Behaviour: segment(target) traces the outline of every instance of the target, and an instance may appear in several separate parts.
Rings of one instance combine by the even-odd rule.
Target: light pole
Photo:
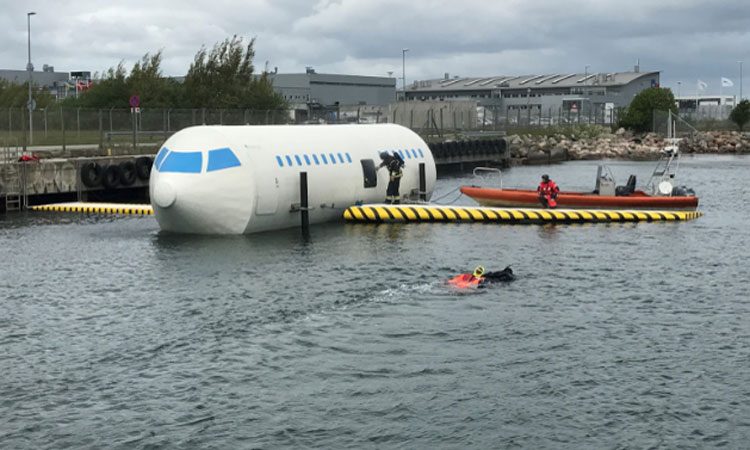
[[[402,85],[403,93],[403,98],[405,102],[406,100],[406,87],[405,66],[405,55],[409,50],[409,48],[403,48],[402,51],[402,79],[403,87]]]
[[[27,22],[28,44],[28,57],[27,70],[29,74],[28,99],[27,107],[29,114],[29,144],[33,144],[33,102],[32,93],[33,71],[33,65],[31,62],[31,55],[30,32],[30,20],[31,16],[37,14],[33,11],[27,13]]]
[[[590,66],[591,65],[585,65],[585,69],[584,84],[587,85],[588,83],[588,70]]]
[[[742,71],[742,67],[743,61],[738,61],[739,66],[740,86],[740,101],[742,101],[743,97],[742,87],[743,83],[743,79],[742,78],[743,74]]]
[[[677,91],[677,97],[680,98],[681,96],[681,81],[677,81],[678,88]]]

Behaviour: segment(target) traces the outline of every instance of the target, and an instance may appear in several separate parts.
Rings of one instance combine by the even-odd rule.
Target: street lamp
[[[33,65],[31,62],[31,55],[30,32],[30,20],[31,16],[37,14],[34,12],[28,12],[27,15],[28,48],[28,57],[27,70],[29,74],[28,99],[27,107],[29,114],[29,144],[33,144],[33,107],[34,107],[32,95],[33,69]]]
[[[402,51],[402,79],[403,87],[402,85],[403,92],[403,96],[404,102],[406,99],[406,87],[405,66],[405,55],[409,50],[409,48],[403,48]]]
[[[742,71],[742,67],[743,61],[738,61],[739,66],[740,86],[740,101],[742,101],[743,97],[742,87],[743,83],[742,75],[743,77]]]
[[[585,65],[585,69],[584,84],[587,85],[588,83],[588,70],[590,66],[591,65]]]
[[[678,94],[677,97],[680,98],[681,96],[681,81],[677,81],[678,88],[677,93]]]

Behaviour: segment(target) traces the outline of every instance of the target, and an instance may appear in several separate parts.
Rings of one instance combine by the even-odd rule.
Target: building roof
[[[460,77],[425,80],[416,80],[406,88],[408,92],[444,92],[507,89],[570,88],[588,86],[616,86],[625,85],[641,77],[658,75],[658,72],[630,72],[608,73],[565,73],[514,75],[483,77]]]
[[[52,85],[63,83],[69,79],[69,72],[39,71],[33,71],[33,84],[41,86],[54,86]],[[0,78],[15,84],[22,84],[27,82],[29,77],[29,71],[24,70],[0,69]]]

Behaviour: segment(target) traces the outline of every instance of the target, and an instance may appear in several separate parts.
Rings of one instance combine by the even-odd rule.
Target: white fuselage
[[[419,165],[424,162],[427,199],[431,196],[437,176],[434,159],[426,143],[416,134],[407,128],[392,124],[346,125],[202,126],[186,128],[176,133],[165,142],[155,160],[150,180],[151,201],[157,221],[162,229],[175,232],[209,234],[242,234],[300,226],[300,172],[307,172],[310,224],[340,219],[344,208],[357,203],[375,203],[384,201],[389,177],[387,169],[371,172],[381,161],[379,154],[384,151],[400,153],[405,161],[400,187],[401,195],[411,195],[419,190]],[[367,175],[371,186],[365,188]]]

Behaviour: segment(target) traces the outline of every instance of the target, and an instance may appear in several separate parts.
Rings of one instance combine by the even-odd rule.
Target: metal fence
[[[466,101],[452,102],[401,102],[381,107],[359,107],[341,108],[338,121],[364,123],[379,123],[388,122],[403,125],[424,135],[437,134],[447,134],[461,132],[495,131],[499,132],[524,128],[540,128],[563,125],[588,124],[613,125],[618,122],[620,109],[589,108],[585,111],[565,108],[512,107],[500,106],[477,106],[476,102]]]
[[[590,109],[586,111],[557,108],[519,107],[479,106],[473,101],[455,101],[451,102],[399,102],[384,106],[338,106],[315,110],[183,109],[157,109],[143,108],[138,111],[117,108],[97,109],[51,107],[33,111],[30,128],[28,110],[18,107],[0,109],[0,147],[27,150],[33,152],[60,151],[66,156],[73,150],[89,149],[87,156],[122,154],[128,152],[141,153],[155,149],[173,133],[188,126],[201,125],[239,125],[321,123],[395,123],[408,127],[425,136],[472,132],[502,132],[528,128],[538,128],[571,124],[595,124],[610,125],[617,122],[618,110],[603,110]]]
[[[58,107],[38,110],[33,112],[30,128],[28,110],[20,108],[0,108],[0,147],[20,147],[41,150],[47,146],[52,146],[65,148],[69,146],[91,146],[101,149],[115,146],[129,146],[158,145],[174,132],[186,127],[196,125],[203,125],[277,124],[290,122],[289,112],[285,110],[228,110],[192,109],[141,109],[136,112],[129,109],[103,109],[65,108]]]

